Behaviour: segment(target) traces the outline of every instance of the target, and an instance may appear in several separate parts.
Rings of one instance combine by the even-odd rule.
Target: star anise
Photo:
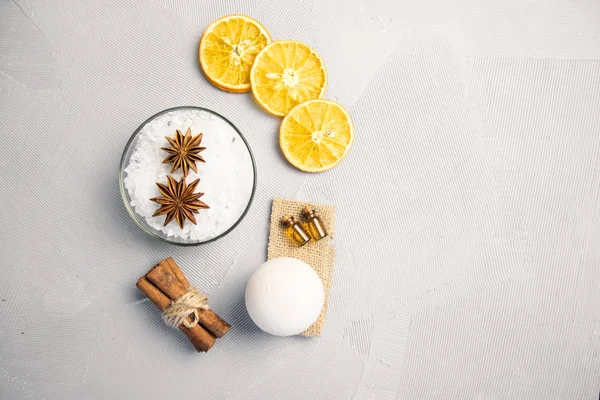
[[[203,137],[203,132],[193,137],[192,137],[190,128],[188,128],[186,132],[185,136],[177,128],[175,138],[166,137],[167,141],[170,143],[171,147],[162,147],[161,149],[169,153],[171,155],[164,159],[163,163],[172,163],[171,174],[180,168],[182,169],[184,177],[188,175],[190,167],[195,172],[197,172],[196,162],[205,162],[202,156],[199,155],[200,152],[206,149],[206,147],[201,147],[200,144]]]
[[[166,214],[164,225],[165,226],[175,218],[180,228],[183,228],[186,218],[196,225],[196,220],[193,214],[197,214],[199,209],[207,209],[211,207],[198,199],[205,193],[193,193],[201,179],[197,179],[189,185],[186,184],[184,176],[178,183],[172,176],[167,176],[168,180],[168,186],[157,182],[156,184],[162,196],[149,199],[161,205],[152,216],[158,216]]]

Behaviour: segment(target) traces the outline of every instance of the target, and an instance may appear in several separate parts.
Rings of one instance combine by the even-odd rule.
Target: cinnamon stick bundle
[[[167,258],[156,265],[145,275],[139,278],[136,286],[162,311],[167,310],[172,303],[187,292],[191,285],[185,276],[172,258]],[[210,309],[198,309],[197,324],[189,328],[185,326],[191,324],[192,318],[188,316],[178,328],[185,333],[198,352],[207,352],[214,344],[216,338],[221,338],[227,333],[231,326],[225,321]]]

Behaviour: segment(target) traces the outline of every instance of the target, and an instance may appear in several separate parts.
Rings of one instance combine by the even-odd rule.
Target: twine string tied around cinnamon
[[[198,310],[205,309],[209,309],[208,302],[208,297],[201,291],[194,286],[190,286],[186,293],[185,293],[171,303],[169,307],[163,311],[162,317],[166,324],[174,328],[178,328],[181,324],[188,328],[192,328],[198,324],[199,320]],[[189,322],[185,317],[190,317]]]

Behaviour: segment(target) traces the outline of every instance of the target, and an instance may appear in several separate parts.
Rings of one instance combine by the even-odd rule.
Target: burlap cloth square
[[[307,336],[321,336],[326,317],[328,306],[328,297],[332,279],[335,255],[335,249],[330,244],[329,238],[334,237],[335,217],[335,206],[326,205],[279,198],[275,198],[272,207],[268,253],[268,259],[283,257],[293,257],[301,260],[312,266],[322,280],[325,293],[325,301],[320,315],[316,322],[301,335]],[[296,246],[285,234],[284,228],[281,223],[281,218],[285,215],[293,215],[297,222],[302,222],[301,211],[305,205],[309,205],[315,209],[325,225],[330,236],[316,242],[312,241],[301,247]]]

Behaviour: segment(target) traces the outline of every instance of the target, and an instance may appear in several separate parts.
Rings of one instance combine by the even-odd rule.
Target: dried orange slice
[[[207,28],[201,39],[199,47],[199,59],[201,67],[208,80],[221,89],[232,92],[250,92],[250,71],[256,56],[271,40],[270,34],[259,22],[245,15],[229,15],[214,22]]]
[[[333,168],[346,156],[353,142],[354,130],[352,122],[348,113],[342,106],[335,102],[327,100],[313,100],[301,104],[293,108],[283,119],[280,128],[280,147],[287,160],[298,169],[308,172],[320,172]]]
[[[319,99],[323,97],[326,89],[327,75],[324,63],[317,53],[305,44],[295,41],[277,41],[268,45],[257,55],[251,70],[250,75],[253,95],[261,106],[268,112],[277,116],[284,116],[295,106],[308,100]]]

